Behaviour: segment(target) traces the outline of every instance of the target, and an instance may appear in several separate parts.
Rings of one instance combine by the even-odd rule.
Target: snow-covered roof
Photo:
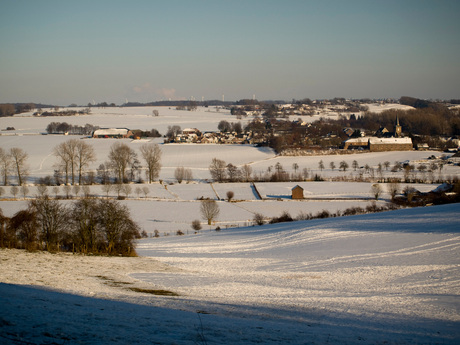
[[[372,138],[369,137],[360,137],[356,138],[351,138],[346,140],[345,142],[350,143],[359,143],[366,142],[370,139]]]
[[[119,135],[124,136],[122,135],[127,135],[129,130],[126,128],[108,128],[104,129],[99,129],[95,131],[94,132],[94,136],[109,135]]]
[[[411,138],[407,137],[401,138],[393,138],[395,137],[389,138],[384,138],[370,137],[369,139],[369,143],[372,144],[412,144],[412,142]]]
[[[196,133],[200,131],[196,128],[187,128],[182,131],[184,133]]]

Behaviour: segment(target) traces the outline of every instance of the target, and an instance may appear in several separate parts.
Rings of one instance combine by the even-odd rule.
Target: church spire
[[[401,137],[402,133],[402,127],[400,125],[399,121],[399,117],[397,114],[396,119],[395,129],[394,136],[397,137]]]

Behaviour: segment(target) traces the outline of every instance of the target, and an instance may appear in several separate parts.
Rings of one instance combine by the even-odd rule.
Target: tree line
[[[70,116],[81,115],[85,115],[90,114],[91,110],[89,107],[78,111],[69,109],[65,110],[59,111],[59,107],[54,107],[55,111],[44,111],[44,112],[40,109],[32,115],[37,116],[45,117],[52,116]]]
[[[339,120],[344,127],[357,127],[373,131],[377,131],[381,127],[385,127],[390,130],[394,127],[395,120],[398,116],[402,131],[408,135],[437,136],[451,136],[460,135],[460,111],[456,110],[450,110],[446,107],[438,108],[426,107],[424,108],[405,110],[401,110],[393,109],[384,111],[380,114],[372,113],[365,113],[363,116],[353,117],[348,120],[345,119]]]
[[[47,134],[64,134],[66,133],[74,135],[90,135],[96,130],[100,128],[99,126],[95,126],[90,124],[86,124],[85,126],[72,125],[65,122],[52,122],[47,125],[46,130]]]
[[[83,198],[67,206],[57,200],[51,199],[46,193],[29,202],[26,209],[18,211],[11,218],[5,217],[0,208],[0,247],[24,249],[31,251],[38,250],[46,250],[51,252],[64,251],[83,253],[132,256],[136,254],[134,248],[135,239],[140,238],[139,227],[131,218],[128,208],[114,200]]]
[[[3,103],[5,104],[0,104],[0,117],[9,116],[20,113],[30,111],[35,108],[35,104],[31,103],[18,103],[14,104],[8,103]]]

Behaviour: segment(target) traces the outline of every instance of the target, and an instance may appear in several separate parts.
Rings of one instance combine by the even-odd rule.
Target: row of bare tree
[[[52,199],[45,195],[29,201],[27,209],[18,211],[12,218],[4,217],[0,209],[0,248],[17,248],[30,250],[69,251],[84,253],[102,253],[110,255],[135,255],[134,246],[134,239],[140,238],[139,227],[131,218],[128,208],[114,200],[108,199],[99,199],[83,198],[68,206],[57,200]]]
[[[64,183],[67,184],[83,184],[84,173],[88,168],[90,164],[96,161],[96,154],[94,148],[83,140],[77,139],[71,139],[58,145],[53,150],[53,154],[57,158],[55,178],[56,177],[56,184]],[[102,183],[108,183],[113,180],[118,183],[124,183],[135,179],[135,171],[139,172],[141,166],[136,152],[126,144],[118,142],[112,145],[108,157],[108,161],[100,166]],[[3,181],[3,185],[8,185],[10,175],[16,176],[18,185],[23,185],[28,177],[27,154],[22,148],[11,148],[8,152],[0,147],[0,171]],[[151,183],[158,178],[161,168],[161,150],[158,144],[145,144],[140,147],[141,155],[145,163],[147,181]]]
[[[252,168],[246,164],[239,168],[231,163],[228,164],[224,161],[217,158],[213,158],[209,167],[210,174],[214,181],[219,182],[229,181],[232,182],[242,181],[247,182],[251,180],[252,172]]]
[[[26,152],[20,148],[12,148],[8,151],[7,151],[0,147],[0,169],[1,175],[3,179],[3,185],[7,185],[9,176],[10,173],[14,173],[17,178],[18,184],[21,185],[25,182],[28,176],[28,171],[26,163],[28,156]]]

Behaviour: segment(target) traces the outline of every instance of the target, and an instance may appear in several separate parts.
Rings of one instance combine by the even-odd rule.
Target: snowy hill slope
[[[70,254],[30,254],[19,251],[1,250],[0,291],[0,340],[4,343],[63,343],[108,344],[253,344],[376,344],[391,343],[456,344],[460,338],[460,229],[459,224],[460,204],[401,210],[377,214],[214,231],[206,230],[197,235],[164,237],[142,240],[138,247],[139,258],[115,258],[74,256]],[[152,291],[171,291],[180,296],[159,296]],[[37,286],[59,291],[51,292]]]

